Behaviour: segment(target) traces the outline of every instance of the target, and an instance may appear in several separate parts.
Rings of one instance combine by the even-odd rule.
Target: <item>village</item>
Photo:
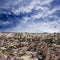
[[[0,60],[60,60],[60,33],[45,33],[47,32],[43,33],[26,33],[28,32],[22,33],[8,32],[3,33],[5,32],[0,32]]]

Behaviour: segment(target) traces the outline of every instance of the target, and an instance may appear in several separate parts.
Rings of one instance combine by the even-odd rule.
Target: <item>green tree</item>
[[[60,37],[58,40],[58,45],[60,45]]]
[[[51,39],[45,39],[45,42],[48,44],[52,44],[53,42],[53,40]]]

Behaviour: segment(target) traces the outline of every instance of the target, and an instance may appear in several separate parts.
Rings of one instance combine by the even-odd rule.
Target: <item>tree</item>
[[[60,45],[60,39],[59,37],[57,44]]]
[[[45,42],[48,44],[52,44],[53,42],[53,40],[51,39],[45,39]]]

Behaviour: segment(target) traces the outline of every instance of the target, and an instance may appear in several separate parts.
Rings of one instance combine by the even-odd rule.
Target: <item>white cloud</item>
[[[24,23],[23,24],[21,23],[21,24],[18,24],[18,26],[16,26],[15,28],[12,28],[11,30],[8,30],[8,31],[12,31],[15,32],[16,31],[16,32],[49,32],[49,33],[58,32],[60,31],[60,29],[59,29],[60,27],[59,25],[60,25],[59,21],[60,22],[60,18],[57,20],[51,22],[50,21],[47,21],[47,22],[38,22],[38,23],[33,22],[28,24],[26,23],[25,26],[23,26],[24,25]],[[22,25],[21,24],[22,24]]]
[[[24,0],[2,0],[4,1],[0,1],[0,8],[11,9],[12,8],[20,2]],[[3,4],[3,5],[2,6],[2,4]]]
[[[36,5],[45,5],[46,4],[48,5],[49,3],[52,2],[53,0],[31,0],[31,2],[28,5],[24,6],[24,4],[21,3],[21,5],[19,5],[19,7],[17,9],[13,10],[13,11],[15,14],[19,14],[20,12],[26,12],[26,13],[31,12],[32,9],[34,9],[34,8]],[[44,9],[44,8],[37,6],[36,10],[38,8],[41,8]],[[25,2],[28,3],[28,2]],[[22,5],[22,6],[21,5]],[[45,9],[46,9],[46,8]]]
[[[22,32],[52,32],[50,33],[54,32],[58,32],[58,30],[53,27],[52,29],[51,26],[52,25],[50,25],[46,23],[44,24],[40,25],[42,24],[32,24],[26,28],[21,28],[19,27],[13,31]]]
[[[7,25],[11,23],[9,21],[5,21],[4,23],[4,21],[0,21],[0,25]]]
[[[22,23],[26,23],[30,20],[32,19],[29,17],[24,17],[22,21]]]
[[[53,10],[48,10],[50,9],[46,7],[40,7],[41,10],[36,14],[32,16],[31,17],[35,19],[38,18],[36,19],[43,18],[50,16],[50,15],[55,13],[56,11],[60,10],[60,8],[58,7],[51,9]]]
[[[23,18],[23,21],[14,28],[11,29],[11,31],[16,31],[16,32],[49,32],[49,33],[58,32],[60,31],[60,17],[58,17],[57,15],[53,15],[56,11],[60,10],[59,8],[54,8],[55,9],[49,10],[46,12],[46,14],[44,15],[45,14],[39,15],[38,13],[37,15],[33,15],[31,17],[25,17]],[[42,22],[39,22],[37,23],[32,21],[32,20],[35,20],[36,18],[38,18],[38,19],[42,17],[43,19],[45,19],[45,17],[47,17],[47,21],[45,22],[43,21]],[[49,18],[54,18],[54,20],[50,21]],[[31,20],[31,23],[28,24],[28,21],[30,21]],[[42,16],[40,17],[40,16]],[[41,13],[41,12],[40,13]],[[42,12],[43,13],[43,12]],[[36,16],[37,16],[37,17]],[[10,30],[9,31],[10,31]]]
[[[23,2],[21,3],[17,9],[13,9],[13,11],[14,13],[19,15],[20,13],[21,12],[29,14],[27,13],[32,12],[32,8],[33,9],[39,12],[35,13],[37,14],[31,15],[31,17],[25,16],[24,18],[24,15],[22,20],[20,19],[21,22],[16,26],[10,29],[5,30],[7,31],[18,32],[51,32],[51,33],[55,32],[59,32],[60,31],[59,27],[60,29],[60,22],[59,24],[60,20],[60,17],[56,16],[58,15],[53,15],[56,11],[60,10],[60,8],[58,7],[57,7],[50,9],[50,7],[45,6],[45,4],[48,5],[50,5],[48,4],[54,0],[30,0],[32,1],[28,4],[24,6]],[[37,22],[39,23],[33,22],[33,20],[39,19],[42,18],[45,20],[48,20],[44,22],[45,21],[39,22],[41,21]],[[54,20],[52,21],[49,20],[49,18],[54,18]],[[31,21],[30,23],[27,22]],[[29,2],[24,2],[27,3]],[[21,4],[22,4],[22,5],[21,6]],[[45,19],[45,17],[46,17],[46,18]]]

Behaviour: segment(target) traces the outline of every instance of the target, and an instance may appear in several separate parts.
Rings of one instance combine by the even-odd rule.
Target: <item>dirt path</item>
[[[36,54],[36,52],[26,52],[26,55],[25,55],[20,58],[23,58],[23,60],[34,60],[30,58],[32,56],[30,55],[31,53]],[[38,59],[33,59],[36,60]]]
[[[24,59],[22,60],[32,60],[29,58],[31,57],[26,55],[24,56],[20,57]]]

